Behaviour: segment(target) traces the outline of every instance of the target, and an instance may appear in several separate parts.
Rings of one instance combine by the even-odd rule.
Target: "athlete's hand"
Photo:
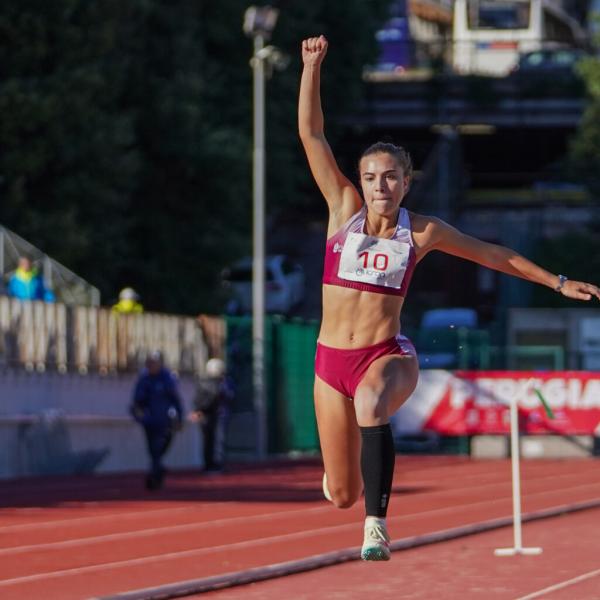
[[[327,52],[328,44],[326,39],[322,34],[318,37],[313,37],[303,40],[302,45],[302,58],[305,66],[319,66],[322,62]]]
[[[571,280],[567,280],[561,290],[562,295],[569,298],[588,301],[594,297],[600,300],[600,291],[598,287],[592,284]]]

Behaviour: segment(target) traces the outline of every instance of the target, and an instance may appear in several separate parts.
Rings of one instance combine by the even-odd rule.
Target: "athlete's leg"
[[[361,445],[360,434],[352,401],[316,376],[314,388],[315,408],[321,449],[327,480],[327,487],[333,502],[338,508],[347,508],[353,505],[360,496],[363,487],[360,466],[360,449]]]
[[[389,539],[386,528],[385,519],[391,492],[395,459],[395,451],[389,418],[411,394],[416,385],[418,374],[417,357],[392,355],[380,358],[372,363],[357,388],[355,396],[355,408],[362,439],[361,466],[365,489],[365,535],[361,555],[364,560],[390,560]]]
[[[418,361],[415,355],[389,355],[377,359],[370,365],[356,389],[354,403],[357,421],[360,427],[367,427],[388,424],[391,416],[400,408],[413,392],[416,386],[418,378]]]

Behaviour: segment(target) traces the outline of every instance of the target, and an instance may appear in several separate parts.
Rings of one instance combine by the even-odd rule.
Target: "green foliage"
[[[252,80],[249,65],[253,42],[242,33],[242,23],[248,0],[196,0],[23,0],[0,5],[0,34],[5,42],[0,48],[0,221],[102,289],[104,304],[114,300],[121,286],[130,285],[138,290],[147,309],[189,313],[220,310],[219,273],[224,266],[251,249]],[[300,66],[300,42],[303,37],[323,33],[330,39],[323,96],[328,116],[328,134],[334,145],[340,128],[336,120],[360,101],[362,92],[361,67],[376,56],[374,32],[384,20],[389,0],[312,1],[279,3],[281,13],[272,42],[292,57],[287,71],[275,73],[267,85],[267,208],[271,217],[291,208],[311,206],[317,197],[297,138],[296,107]]]
[[[2,46],[0,98],[0,146],[4,149],[0,156],[1,189],[0,220],[75,270],[85,271],[98,285],[108,284],[107,268],[91,274],[88,265],[108,265],[117,270],[124,255],[130,222],[128,216],[129,199],[139,167],[139,157],[135,143],[132,115],[119,107],[119,89],[127,75],[118,58],[118,22],[127,15],[117,0],[107,1],[102,4],[60,0],[47,3],[24,0],[19,3],[3,3],[0,19],[0,35],[9,42]]]
[[[597,284],[600,280],[600,223],[596,222],[583,231],[579,230],[569,232],[555,238],[542,240],[538,244],[533,257],[534,262],[540,264],[553,273],[561,273],[572,279]],[[549,294],[546,288],[534,285],[532,305],[540,307],[583,307],[580,301],[570,300],[558,294]]]
[[[600,59],[593,57],[588,57],[580,62],[578,70],[584,80],[587,91],[587,104],[577,132],[571,143],[569,160],[571,170],[575,176],[585,181],[596,198],[600,198]]]
[[[272,42],[289,55],[291,62],[285,71],[275,73],[267,85],[267,128],[268,166],[267,173],[269,190],[285,190],[285,195],[269,193],[267,198],[269,214],[274,215],[289,209],[321,211],[323,202],[312,180],[297,135],[297,105],[298,87],[302,65],[300,47],[302,39],[323,34],[328,40],[329,46],[322,73],[322,101],[325,114],[328,140],[335,151],[342,134],[341,117],[350,113],[362,100],[365,88],[362,82],[362,72],[365,65],[374,62],[378,51],[374,34],[387,17],[390,0],[350,0],[345,2],[328,0],[311,0],[311,2],[295,2],[281,3],[281,11]]]

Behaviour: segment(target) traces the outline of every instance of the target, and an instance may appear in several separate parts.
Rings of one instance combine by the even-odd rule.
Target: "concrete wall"
[[[8,369],[0,371],[0,479],[41,474],[94,471],[103,472],[146,469],[147,461],[143,433],[140,427],[129,418],[128,408],[136,376],[132,373],[111,376],[47,373],[41,374]],[[177,435],[167,457],[166,466],[181,468],[197,468],[201,466],[200,438],[198,426],[187,424],[181,433]],[[190,411],[194,381],[190,377],[179,380],[185,411]]]
[[[595,453],[594,438],[588,435],[563,436],[549,435],[521,435],[520,440],[520,455],[525,459],[542,458],[577,458],[588,457]],[[499,435],[475,435],[471,441],[471,456],[475,458],[489,458],[494,459],[510,457],[510,437]]]

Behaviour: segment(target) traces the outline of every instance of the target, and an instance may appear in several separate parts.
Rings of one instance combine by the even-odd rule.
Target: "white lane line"
[[[135,531],[92,536],[54,542],[31,544],[0,549],[0,555],[14,555],[29,552],[39,552],[49,550],[96,544],[106,542],[148,537],[158,534],[169,534],[184,531],[200,530],[239,523],[258,522],[290,517],[296,515],[319,514],[331,510],[330,504],[275,513],[266,513],[235,517],[229,517],[197,523],[189,523],[142,529]],[[388,517],[388,522],[399,522],[451,514],[473,509],[482,505],[489,505],[510,501],[510,496],[496,498],[461,504],[407,513],[401,515]],[[528,495],[528,499],[534,496],[547,496],[558,493],[563,494],[565,489],[539,492]],[[600,486],[600,483],[590,483],[566,489],[569,491],[581,488]],[[363,509],[356,504],[352,512]]]
[[[222,525],[234,524],[238,522],[248,523],[296,515],[316,514],[330,510],[330,504],[321,506],[274,513],[266,513],[234,517],[225,517],[220,519],[195,523],[186,523],[178,525],[167,525],[163,527],[146,528],[133,531],[85,537],[59,541],[1,548],[0,555],[12,555],[34,551],[40,551],[73,547],[113,541],[147,537],[165,533],[169,534],[181,531],[199,530]],[[450,514],[477,507],[483,504],[487,505],[509,500],[509,496],[487,500],[408,513],[395,517],[390,517],[388,521],[405,520],[443,514]],[[600,486],[600,482],[584,484],[558,490],[546,491],[532,493],[525,496],[527,500],[540,495],[547,497],[551,495]],[[152,511],[152,513],[163,512],[168,509]],[[191,510],[192,507],[186,507],[178,510]],[[462,488],[461,494],[470,489]],[[132,514],[149,514],[147,513],[128,513]],[[4,532],[0,527],[0,534]],[[102,519],[112,518],[107,516]]]
[[[38,523],[33,522],[15,525],[0,526],[0,534],[20,531],[35,530],[51,528],[56,526],[61,527],[65,525],[74,524],[80,525],[84,522],[90,521],[91,523],[95,523],[109,520],[113,522],[122,518],[137,517],[143,517],[163,513],[168,513],[170,514],[198,509],[200,505],[183,507],[156,509],[150,509],[142,511],[138,510],[133,512],[124,512],[105,515],[91,516],[57,520]],[[232,504],[227,502],[222,502],[215,505],[219,505]]]
[[[545,594],[560,590],[580,582],[600,575],[600,569],[594,570],[576,577],[548,587],[524,596],[518,598],[515,600],[532,600],[540,597]]]
[[[61,570],[8,579],[0,581],[0,588],[18,584],[73,575],[78,575],[96,572],[114,568],[123,568],[160,561],[179,559],[186,557],[199,556],[224,550],[229,551],[242,549],[254,546],[259,546],[286,541],[297,540],[315,535],[324,531],[333,533],[356,528],[356,522],[323,528],[321,527],[316,529],[249,540],[217,546],[212,546],[162,554],[139,558]]]
[[[411,463],[402,463],[401,455],[398,460],[398,468],[404,465],[403,475],[408,476],[415,474],[424,475],[430,470],[435,469],[440,471],[440,475],[423,483],[430,484],[436,484],[445,476],[445,472],[468,464],[470,459],[456,463],[446,465],[432,464],[415,465]],[[131,486],[127,485],[131,480],[125,480],[125,486],[107,488],[101,487],[100,482],[94,481],[91,487],[89,482],[70,482],[52,483],[52,490],[61,493],[94,490],[105,492],[116,492],[129,491]],[[489,474],[489,465],[496,466],[506,461],[503,459],[485,461],[488,465],[483,465],[475,472],[471,469],[468,475],[462,476],[463,480],[478,478],[485,474]],[[5,496],[22,496],[28,493],[39,493],[39,485],[21,486],[6,493]],[[254,471],[249,473],[243,472],[236,476],[236,481],[251,481],[255,475]],[[1,510],[27,512],[32,508],[18,508],[6,506]],[[293,474],[284,477],[277,477],[277,481],[287,480],[296,481],[297,477]],[[581,464],[589,465],[595,472],[596,467],[591,461],[586,463],[586,459],[582,459]],[[187,480],[195,480],[193,476],[182,475],[181,478],[184,484]],[[549,464],[543,469],[551,472],[553,465]],[[86,504],[96,504],[98,501],[82,501]],[[538,479],[545,479],[548,477],[544,476]],[[536,466],[536,473],[540,470]],[[40,510],[36,506],[34,510]]]
[[[290,511],[283,511],[276,513],[265,513],[256,515],[233,517],[228,517],[196,523],[186,523],[178,525],[167,525],[163,527],[148,528],[135,531],[109,534],[53,542],[33,544],[0,549],[0,556],[8,554],[17,554],[32,551],[38,551],[63,548],[142,537],[148,537],[158,533],[166,533],[170,534],[176,532],[212,528],[222,525],[234,525],[238,523],[258,522],[266,520],[274,520],[281,517],[287,518],[297,514],[317,513],[329,511],[331,507],[327,505],[306,509],[306,508]]]
[[[52,490],[60,493],[93,490],[115,492],[129,491],[131,479],[124,479],[123,486],[106,488],[101,485],[101,481],[94,480],[91,487],[89,481],[74,483],[72,481],[52,482]],[[470,458],[459,462],[454,461],[441,465],[437,463],[414,464],[410,461],[405,463],[397,463],[406,467],[403,473],[409,475],[417,473],[421,475],[431,470],[439,470],[439,474],[431,482],[436,483],[445,476],[448,470],[454,470],[458,467],[469,465]],[[39,493],[39,484],[24,484],[6,492],[5,497],[12,496],[22,496],[28,492]],[[488,472],[488,467],[482,464],[481,469],[476,472],[466,476],[465,478],[476,477]],[[250,479],[256,474],[253,472],[241,472],[235,479]],[[577,464],[589,465],[590,470],[597,468],[592,462],[582,458]],[[185,484],[185,480],[195,481],[195,475],[182,474],[181,478]],[[489,460],[490,464],[496,465],[504,461],[505,459]],[[551,470],[554,465],[548,464],[545,469]],[[295,482],[296,478],[293,474],[289,476]],[[11,510],[11,507],[5,507],[4,510]],[[280,476],[276,480],[281,481]]]
[[[155,534],[166,533],[170,534],[181,531],[199,530],[217,527],[221,525],[233,525],[240,523],[267,521],[282,517],[286,518],[299,514],[303,516],[328,512],[332,509],[328,503],[320,506],[307,509],[301,509],[290,511],[283,511],[279,513],[265,513],[256,515],[225,518],[197,523],[191,523],[145,529],[136,531],[101,535],[54,542],[42,543],[0,549],[0,556],[10,554],[17,554],[32,551],[40,551],[72,547],[112,541],[151,536]],[[485,504],[487,505],[508,500],[508,498],[488,500],[456,506],[450,506],[405,514],[393,517],[388,517],[388,522],[407,520],[417,518],[427,518],[434,515],[453,513]],[[363,509],[361,507],[355,506],[353,512]]]
[[[47,579],[53,579],[102,571],[115,568],[126,568],[161,561],[179,559],[186,557],[197,556],[223,551],[229,552],[250,547],[262,546],[278,542],[298,540],[316,535],[330,535],[356,528],[356,522],[344,524],[267,537],[258,539],[245,540],[240,542],[192,549],[112,562],[41,573],[4,580],[0,582],[0,588]],[[563,585],[580,580],[586,579],[600,572],[598,570],[562,584]],[[392,518],[393,521],[404,519],[406,516]],[[518,600],[527,600],[536,596],[529,596]]]
[[[86,522],[95,523],[108,520],[113,521],[123,518],[138,517],[154,514],[193,511],[197,510],[200,505],[191,505],[182,507],[162,509],[154,509],[109,515],[83,517],[35,523],[29,523],[14,525],[0,526],[0,534],[21,531],[45,529],[72,524],[81,525]],[[459,492],[463,494],[471,490],[481,490],[498,487],[502,487],[508,485],[508,479],[499,483],[496,479],[494,482],[482,484],[480,478],[474,476],[462,478],[462,482],[476,478],[477,484],[472,486],[428,492],[429,496],[445,495]],[[574,477],[573,472],[557,476],[552,475],[534,478],[527,477],[527,486],[550,479],[557,481]],[[439,480],[423,481],[399,481],[399,487],[426,487],[439,485]],[[211,502],[211,506],[220,506],[231,505],[235,503],[223,501],[219,502]],[[536,492],[526,496],[540,494]],[[578,486],[570,489],[577,489],[582,486]]]

